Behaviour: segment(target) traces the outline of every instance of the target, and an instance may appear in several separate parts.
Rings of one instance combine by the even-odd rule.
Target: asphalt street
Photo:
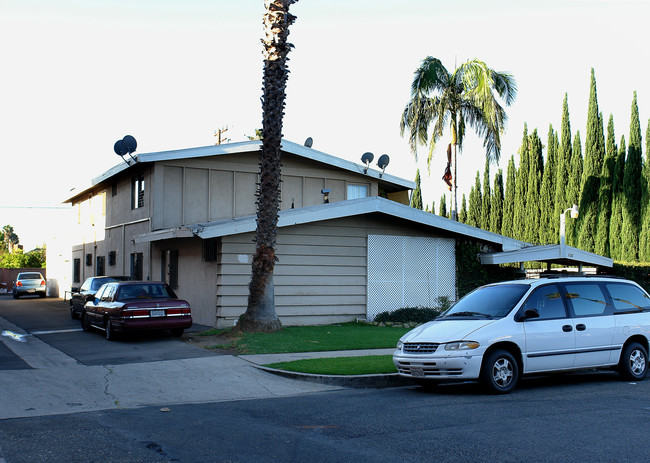
[[[593,372],[524,379],[513,393],[503,396],[486,396],[476,384],[443,385],[431,391],[415,386],[356,389],[294,380],[262,372],[243,358],[201,350],[164,334],[130,337],[114,342],[106,341],[100,332],[83,333],[67,313],[67,307],[60,300],[0,299],[0,463],[39,462],[406,462],[551,462],[647,462],[650,458],[650,381],[624,382],[613,372]]]

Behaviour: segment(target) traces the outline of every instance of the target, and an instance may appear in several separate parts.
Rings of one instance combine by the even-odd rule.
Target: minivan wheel
[[[621,377],[626,380],[641,380],[646,376],[648,368],[648,355],[646,350],[640,343],[633,342],[626,346],[623,352],[619,365],[619,373]]]
[[[514,357],[510,352],[503,350],[497,350],[492,352],[485,358],[481,369],[480,382],[487,391],[494,394],[503,394],[511,392],[515,387],[519,378],[519,367]]]

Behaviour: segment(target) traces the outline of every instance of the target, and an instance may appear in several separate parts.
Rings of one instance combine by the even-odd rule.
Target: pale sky
[[[0,0],[0,39],[4,55],[0,79],[0,126],[2,158],[0,182],[0,227],[11,223],[27,250],[48,241],[48,230],[64,219],[48,208],[60,206],[71,188],[80,186],[121,161],[112,151],[115,141],[130,133],[138,140],[137,154],[214,144],[214,131],[225,126],[232,141],[240,141],[261,127],[262,50],[261,46],[263,0]],[[314,149],[357,162],[365,151],[391,156],[387,172],[413,181],[417,166],[421,170],[425,204],[440,203],[446,139],[440,142],[429,178],[426,173],[426,148],[422,147],[417,165],[404,138],[399,135],[399,118],[409,96],[413,72],[427,55],[438,57],[449,70],[468,59],[479,58],[495,69],[513,74],[519,89],[515,104],[508,109],[509,121],[503,141],[501,168],[520,146],[524,122],[546,142],[549,123],[559,130],[564,94],[568,93],[572,135],[579,129],[584,143],[591,67],[595,69],[599,105],[606,122],[613,113],[617,139],[629,137],[630,106],[636,89],[643,137],[650,117],[650,90],[647,21],[650,16],[650,0],[591,1],[587,0],[495,0],[301,0],[290,9],[298,17],[290,32],[292,50],[283,133],[287,139],[300,143],[311,135]],[[459,162],[459,191],[468,194],[477,170],[483,171],[486,156],[480,141],[468,137]]]

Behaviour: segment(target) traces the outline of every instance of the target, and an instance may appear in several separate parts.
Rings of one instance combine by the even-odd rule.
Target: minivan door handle
[[[586,329],[586,325],[584,324],[577,324],[576,326],[576,330],[581,331],[585,331]]]
[[[563,331],[566,332],[571,332],[573,329],[574,328],[570,325],[563,325],[562,328]]]

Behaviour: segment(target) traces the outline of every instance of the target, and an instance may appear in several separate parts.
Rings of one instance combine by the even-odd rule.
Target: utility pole
[[[214,144],[218,145],[223,144],[221,143],[226,142],[230,141],[230,139],[224,138],[222,138],[222,134],[228,131],[228,126],[224,127],[226,128],[221,128],[214,132],[214,136],[217,137],[217,142]]]

